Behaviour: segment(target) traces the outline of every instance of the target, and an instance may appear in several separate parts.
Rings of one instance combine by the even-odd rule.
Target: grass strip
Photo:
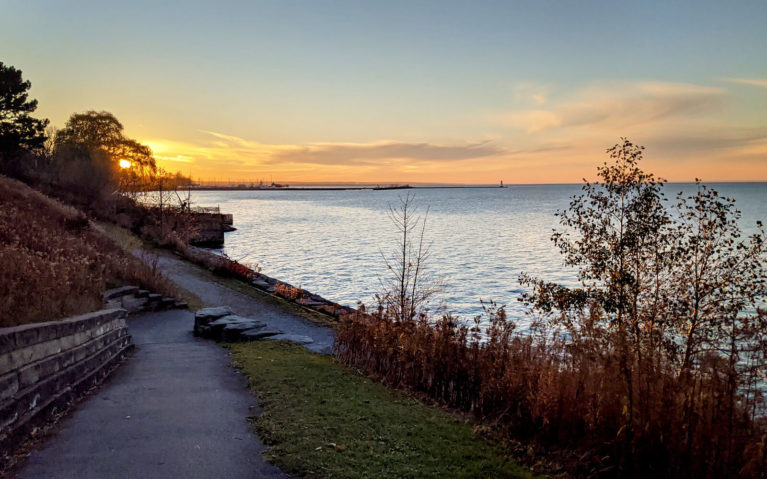
[[[457,415],[426,405],[400,392],[393,391],[333,362],[331,357],[316,354],[292,343],[274,341],[228,344],[234,363],[249,379],[251,388],[260,397],[264,411],[255,421],[257,432],[270,448],[264,456],[287,473],[314,478],[399,478],[403,477],[444,478],[532,478],[531,471],[515,463],[500,447],[475,436],[472,424],[466,422]]]

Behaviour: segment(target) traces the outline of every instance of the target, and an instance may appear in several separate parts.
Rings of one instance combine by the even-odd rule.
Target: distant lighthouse
[[[499,187],[502,188],[504,188],[504,185],[502,180],[501,179]]]

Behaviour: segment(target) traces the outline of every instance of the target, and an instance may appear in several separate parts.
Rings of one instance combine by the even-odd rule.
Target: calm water
[[[353,306],[359,300],[371,305],[388,272],[381,255],[396,250],[397,234],[386,214],[388,204],[396,205],[404,190],[350,191],[193,191],[192,201],[199,206],[220,206],[222,211],[234,215],[235,232],[227,233],[224,252],[235,259],[260,265],[263,273],[319,294],[331,300]],[[574,285],[575,272],[563,266],[561,257],[549,239],[553,228],[559,227],[554,212],[568,207],[570,196],[580,193],[580,185],[537,185],[479,189],[412,189],[418,205],[430,207],[426,236],[432,243],[431,269],[447,283],[446,292],[440,297],[448,309],[464,316],[472,316],[481,312],[480,299],[506,304],[509,316],[522,320],[523,311],[517,299],[522,290],[518,282],[519,272],[532,273],[544,279]],[[767,219],[767,183],[712,184],[721,193],[735,197],[743,216],[741,227],[748,233],[758,219]],[[691,185],[667,185],[666,194],[672,195],[682,190],[690,191]]]

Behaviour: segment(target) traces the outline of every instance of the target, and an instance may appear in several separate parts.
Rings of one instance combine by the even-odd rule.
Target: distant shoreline
[[[279,187],[256,187],[232,185],[212,186],[200,186],[192,187],[191,191],[350,191],[369,190],[378,191],[394,189],[500,189],[499,184],[465,185],[448,184],[444,185],[417,184],[406,186],[380,186],[368,184],[360,185],[314,185]],[[533,184],[521,183],[505,183],[503,188],[523,188],[547,186],[582,186],[584,183],[537,183]],[[733,184],[743,185],[750,184],[757,185],[767,183],[767,181],[706,181],[702,183],[711,186]],[[666,187],[678,185],[692,185],[694,181],[683,182],[675,181],[666,183]],[[179,187],[180,191],[187,188]]]
[[[397,187],[352,186],[340,186],[320,187],[316,186],[268,188],[250,187],[224,186],[219,187],[215,186],[203,186],[190,188],[190,191],[335,191],[358,190],[384,191],[389,190],[414,189],[497,189],[506,188],[510,186],[499,187],[498,185],[447,185],[445,186],[419,186]]]

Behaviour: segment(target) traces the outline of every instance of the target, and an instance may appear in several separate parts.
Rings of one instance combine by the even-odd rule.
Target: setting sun
[[[124,169],[130,168],[131,164],[130,161],[124,159],[119,161],[119,166]]]

